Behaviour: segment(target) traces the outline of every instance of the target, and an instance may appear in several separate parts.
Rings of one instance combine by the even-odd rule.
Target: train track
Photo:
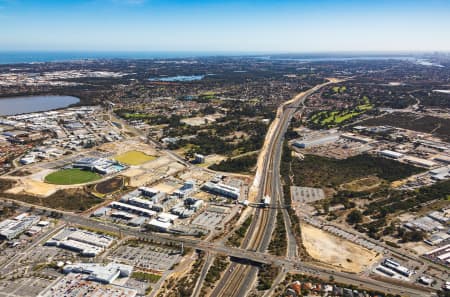
[[[263,165],[262,182],[257,198],[260,201],[264,195],[268,195],[272,198],[269,208],[263,209],[260,208],[256,209],[255,217],[241,245],[241,248],[259,252],[265,252],[268,247],[274,227],[275,223],[276,214],[280,196],[278,184],[279,180],[279,163],[282,141],[289,122],[296,108],[311,94],[330,82],[317,86],[295,97],[281,106],[277,112],[277,116],[275,130],[271,139],[268,139],[269,144]],[[258,271],[257,267],[249,265],[240,264],[233,262],[230,266],[229,270],[225,273],[217,286],[210,296],[239,297],[245,296],[247,292],[252,285]]]

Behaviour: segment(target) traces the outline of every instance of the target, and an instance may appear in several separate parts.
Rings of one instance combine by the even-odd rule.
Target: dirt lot
[[[302,224],[302,238],[304,246],[311,257],[324,263],[339,267],[343,270],[358,273],[363,271],[375,263],[380,258],[375,253],[350,242],[339,238],[319,229],[306,224]]]
[[[361,191],[367,191],[376,188],[381,185],[382,181],[378,177],[374,176],[371,176],[367,177],[355,180],[341,185],[341,188],[345,190],[360,192]]]

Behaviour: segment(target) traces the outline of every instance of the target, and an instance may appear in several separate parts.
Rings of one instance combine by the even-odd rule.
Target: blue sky
[[[137,51],[204,51],[269,52],[382,51],[450,51],[450,0],[375,0],[371,1],[355,0],[276,0],[242,1],[182,0],[83,0],[77,1],[53,0],[0,0],[0,50]]]

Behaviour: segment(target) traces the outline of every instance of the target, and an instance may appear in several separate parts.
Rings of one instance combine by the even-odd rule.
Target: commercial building
[[[170,221],[158,218],[159,219],[153,219],[149,222],[147,223],[146,227],[151,230],[159,232],[167,232],[172,225],[172,224]]]
[[[316,146],[323,145],[335,142],[339,139],[340,135],[336,133],[335,134],[331,134],[325,135],[324,136],[311,139],[295,140],[293,143],[294,146],[301,148],[308,148]]]
[[[0,238],[3,238],[9,240],[13,239],[19,235],[24,232],[29,228],[39,222],[40,218],[39,216],[29,215],[25,213],[16,217],[13,219],[8,219],[0,222]]]
[[[79,253],[84,256],[91,257],[96,256],[101,253],[112,244],[114,239],[112,237],[74,228],[65,228],[58,233],[45,243],[45,245],[50,246],[55,246],[73,251]]]
[[[195,190],[195,182],[193,181],[186,181],[182,187],[175,191],[174,191],[173,195],[174,195],[180,198],[184,198]]]
[[[412,156],[406,156],[402,159],[405,161],[412,164],[428,168],[432,167],[436,165],[436,163],[432,161]]]
[[[161,191],[152,188],[146,187],[139,187],[138,189],[142,194],[143,195],[148,197],[152,197],[159,193]]]
[[[156,213],[155,211],[140,207],[135,206],[130,204],[119,202],[112,202],[109,206],[112,208],[118,209],[133,213],[144,216],[151,217],[155,215]]]
[[[402,275],[407,277],[411,276],[412,272],[412,271],[405,267],[401,265],[395,261],[389,259],[385,259],[381,264],[386,267]]]
[[[115,263],[109,263],[106,265],[95,263],[79,263],[75,264],[67,265],[63,267],[63,272],[67,274],[70,273],[78,273],[87,274],[88,276],[86,279],[98,282],[109,284],[119,277],[127,277],[131,275],[133,270],[133,266],[123,264]]]
[[[240,189],[233,187],[220,183],[218,183],[206,182],[202,187],[203,190],[211,193],[223,196],[228,198],[235,199],[239,199],[240,195]]]
[[[395,159],[399,159],[400,158],[404,156],[402,155],[404,154],[393,151],[389,150],[382,150],[381,152],[380,150],[380,155],[391,158]]]
[[[51,287],[38,295],[41,297],[52,297],[56,296],[73,297],[99,296],[118,297],[134,297],[138,294],[136,289],[129,288],[122,286],[110,284],[103,284],[86,279],[86,275],[74,273],[70,273],[63,278],[62,278]]]
[[[194,162],[198,164],[200,164],[205,162],[205,156],[201,154],[194,154]]]

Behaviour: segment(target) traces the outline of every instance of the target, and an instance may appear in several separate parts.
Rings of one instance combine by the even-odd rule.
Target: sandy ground
[[[191,170],[193,169],[185,171],[186,172],[181,173],[179,177],[184,180],[194,180],[204,182],[206,182],[210,180],[214,177],[214,174],[210,172],[202,170],[197,169]]]
[[[151,187],[162,192],[169,193],[169,194],[174,192],[176,190],[182,186],[183,185],[179,184],[168,182],[164,182],[153,186]]]
[[[341,239],[322,230],[311,226],[307,224],[302,224],[301,228],[302,232],[302,237],[303,243],[309,255],[315,259],[324,263],[339,267],[343,270],[358,273],[365,270],[374,264],[380,259],[380,255],[377,257],[376,253],[368,250],[348,241]]]
[[[5,192],[15,194],[23,193],[24,192],[33,195],[44,197],[46,197],[54,193],[59,189],[56,185],[48,184],[43,182],[27,179],[24,180],[19,182],[17,186],[12,188]]]

